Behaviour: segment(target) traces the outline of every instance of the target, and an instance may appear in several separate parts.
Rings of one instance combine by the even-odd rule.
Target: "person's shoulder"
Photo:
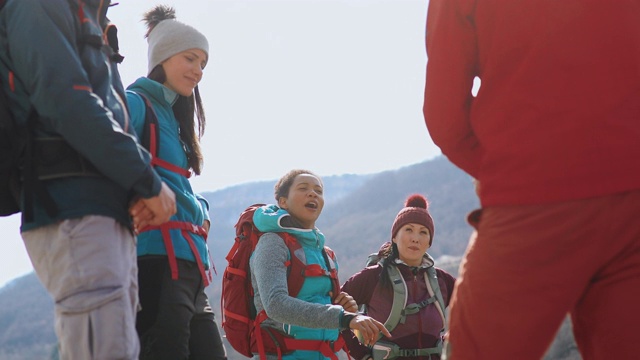
[[[455,283],[456,279],[455,277],[446,271],[440,268],[436,267],[436,274],[438,278],[443,279],[444,279],[446,283],[451,285],[451,286]]]
[[[28,17],[33,17],[35,19],[43,14],[47,14],[49,16],[56,14],[60,14],[71,13],[69,2],[68,0],[30,0],[8,1],[4,0],[5,3],[2,8],[2,12],[10,13],[12,18],[17,16],[22,20],[28,20]]]
[[[351,278],[363,278],[378,277],[382,271],[383,269],[382,264],[378,263],[373,265],[367,266],[359,271],[357,273],[353,274]]]
[[[273,247],[282,247],[287,248],[287,240],[295,240],[295,237],[291,236],[291,239],[287,238],[287,234],[271,232],[266,232],[260,236],[259,240],[256,247],[260,246],[264,247],[268,246]]]
[[[452,275],[445,270],[436,266],[435,268],[436,272],[437,275],[440,276],[454,278]]]

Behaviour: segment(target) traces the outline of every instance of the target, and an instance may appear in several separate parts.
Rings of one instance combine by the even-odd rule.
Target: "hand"
[[[358,307],[357,303],[353,298],[352,296],[345,292],[340,292],[335,298],[333,301],[334,304],[337,304],[342,306],[346,312],[350,312],[354,313],[358,311]]]
[[[157,226],[169,220],[177,211],[175,199],[175,194],[163,181],[160,193],[153,197],[147,199],[141,198],[134,202],[129,211],[133,219],[135,229],[139,230],[149,225],[153,226]]]
[[[153,218],[153,214],[150,210],[145,204],[142,199],[138,197],[131,202],[129,209],[129,214],[131,215],[133,223],[134,231],[137,234],[145,227],[147,226],[149,221]]]
[[[209,233],[210,225],[210,221],[208,220],[204,220],[202,227],[203,227],[207,234]]]
[[[373,346],[378,339],[380,332],[388,338],[391,338],[391,335],[384,325],[378,321],[370,317],[363,315],[358,315],[352,319],[349,324],[350,329],[360,332],[364,346]]]

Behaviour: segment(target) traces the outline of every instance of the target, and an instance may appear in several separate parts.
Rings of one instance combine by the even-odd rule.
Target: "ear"
[[[396,237],[392,238],[392,242],[396,244],[397,244],[397,242],[395,238]]]
[[[283,209],[287,210],[288,208],[287,202],[287,198],[285,197],[280,197],[278,200],[278,206]]]

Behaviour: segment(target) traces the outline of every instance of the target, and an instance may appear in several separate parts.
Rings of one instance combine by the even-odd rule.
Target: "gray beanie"
[[[175,20],[175,9],[160,5],[145,14],[145,19],[148,29],[147,35],[148,45],[148,74],[159,64],[174,55],[183,51],[196,48],[204,51],[208,59],[208,55],[209,46],[206,37],[196,29],[179,21]]]

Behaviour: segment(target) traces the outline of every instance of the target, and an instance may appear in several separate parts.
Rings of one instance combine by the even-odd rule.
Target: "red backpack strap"
[[[160,167],[181,175],[189,179],[192,173],[188,170],[164,160],[159,157],[160,137],[159,124],[157,115],[153,106],[146,96],[140,93],[136,93],[142,98],[145,106],[145,116],[142,135],[141,138],[141,143],[152,155],[151,165]]]
[[[190,234],[191,233],[203,236],[206,242],[207,234],[205,229],[201,226],[186,222],[172,221],[168,221],[159,226],[149,226],[139,231],[142,232],[153,230],[160,230],[162,235],[168,259],[173,280],[178,280],[178,271],[177,260],[170,233],[170,229],[179,229],[186,240],[193,254],[204,283],[204,287],[208,286],[212,281],[212,277],[210,271],[207,273],[204,268],[204,265],[197,249],[194,241]]]
[[[335,253],[329,247],[325,246],[324,249],[325,260],[327,264],[329,271],[329,275],[332,281],[333,291],[334,297],[340,293],[340,282],[337,269]]]

